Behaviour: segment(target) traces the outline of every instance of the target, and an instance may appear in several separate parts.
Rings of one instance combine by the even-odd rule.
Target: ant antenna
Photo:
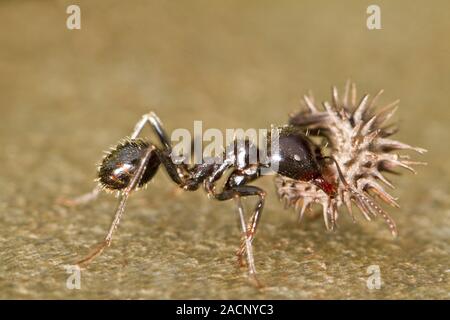
[[[359,208],[365,213],[371,213],[375,218],[379,214],[383,218],[387,224],[394,238],[398,236],[398,231],[396,225],[394,221],[385,210],[384,210],[377,204],[371,199],[364,194],[353,187],[354,186],[349,185],[344,176],[338,163],[334,157],[330,156],[324,156],[323,159],[331,159],[335,163],[339,178],[345,187],[345,189],[351,193],[354,199],[357,203]]]
[[[327,159],[332,160],[335,164],[337,169],[338,175],[340,179],[344,185],[346,187],[350,187],[343,174],[337,161],[334,157],[330,156],[325,156],[321,158],[323,159]]]

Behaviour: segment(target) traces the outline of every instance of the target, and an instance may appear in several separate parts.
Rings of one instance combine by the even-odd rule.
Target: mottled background
[[[202,1],[0,1],[0,298],[101,298],[285,298],[289,299],[406,298],[449,299],[450,251],[449,148],[450,25],[448,1],[375,1],[382,9],[382,30],[370,31],[366,28],[366,8],[373,1]],[[362,91],[373,93],[382,87],[386,90],[382,102],[400,98],[398,139],[430,150],[418,159],[430,163],[415,176],[407,172],[401,177],[393,177],[401,209],[391,210],[400,230],[400,239],[393,240],[382,221],[354,224],[344,215],[337,233],[326,233],[321,219],[297,225],[294,213],[277,202],[271,177],[256,183],[270,192],[255,246],[257,268],[266,287],[260,292],[247,283],[244,270],[237,269],[234,254],[240,239],[234,204],[209,201],[203,193],[178,193],[162,171],[150,184],[148,189],[133,195],[112,246],[82,274],[81,290],[67,290],[64,265],[72,263],[105,235],[117,202],[112,195],[102,196],[98,202],[72,210],[54,203],[58,196],[74,196],[94,187],[95,165],[105,149],[129,133],[140,116],[151,109],[158,113],[169,131],[181,127],[191,129],[194,120],[204,120],[204,128],[262,128],[286,122],[288,113],[298,108],[299,97],[311,87],[319,100],[329,100],[331,84],[343,85],[348,77],[356,81]],[[82,30],[66,30],[66,6],[75,3],[81,6]],[[367,267],[373,264],[380,266],[383,285],[379,291],[366,289]]]

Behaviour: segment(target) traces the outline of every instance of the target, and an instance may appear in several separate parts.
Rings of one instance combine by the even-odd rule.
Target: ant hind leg
[[[170,151],[172,150],[169,138],[165,131],[159,118],[154,112],[150,112],[150,113],[143,115],[141,119],[137,122],[133,131],[129,138],[136,139],[140,134],[148,122],[153,130],[157,135],[164,148],[164,151]],[[77,197],[73,198],[60,197],[55,201],[58,203],[68,207],[74,207],[79,205],[83,205],[93,201],[97,199],[101,191],[100,186],[96,186],[93,190],[87,193],[81,195]],[[170,169],[174,170],[175,169],[169,168]],[[167,162],[166,165],[167,168]]]
[[[103,242],[95,248],[92,252],[82,259],[77,262],[77,265],[84,266],[90,263],[93,259],[101,254],[106,247],[110,246],[112,239],[113,233],[118,226],[124,212],[127,200],[129,196],[139,183],[146,168],[151,154],[155,147],[152,147],[147,149],[147,150],[140,162],[139,166],[125,190],[121,192],[120,197],[119,203],[116,210],[114,219],[106,236]]]
[[[168,136],[164,129],[160,119],[154,112],[152,112],[143,115],[136,125],[134,130],[130,138],[133,139],[137,138],[147,122],[157,135],[159,139],[163,146],[163,150],[171,152],[172,149],[170,141]]]
[[[99,186],[95,186],[93,190],[87,193],[86,193],[74,198],[71,198],[61,197],[56,200],[57,203],[69,207],[73,207],[86,204],[90,202],[95,201],[100,193],[101,189]]]

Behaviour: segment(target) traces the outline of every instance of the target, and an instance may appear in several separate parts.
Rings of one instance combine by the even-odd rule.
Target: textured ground
[[[208,1],[150,2],[136,1],[134,6],[118,1],[99,2],[81,1],[82,28],[79,32],[65,29],[67,1],[1,1],[0,6],[0,146],[0,298],[320,298],[443,298],[450,299],[450,209],[449,122],[450,53],[448,12],[450,7],[447,1],[376,1],[382,7],[383,31],[368,31],[365,26],[365,10],[369,2],[357,1],[342,6],[330,1],[227,1],[221,5]],[[393,241],[382,222],[353,224],[344,216],[336,233],[325,233],[322,220],[310,220],[299,227],[292,212],[284,210],[274,195],[271,178],[257,183],[268,190],[270,195],[255,245],[257,268],[266,287],[264,291],[258,291],[247,283],[244,273],[235,266],[234,252],[240,239],[233,204],[210,201],[201,193],[177,193],[165,175],[161,172],[145,190],[133,195],[111,248],[86,270],[82,271],[81,290],[67,290],[64,265],[72,263],[103,237],[110,223],[116,202],[112,196],[104,196],[96,203],[73,210],[54,204],[58,195],[77,195],[92,188],[96,162],[101,158],[101,151],[129,133],[139,116],[151,109],[157,112],[169,130],[181,127],[192,129],[193,120],[203,120],[205,128],[262,128],[286,122],[288,112],[296,109],[300,96],[311,87],[320,100],[328,99],[330,84],[342,84],[351,76],[365,92],[386,88],[384,102],[400,98],[398,139],[429,149],[429,153],[419,159],[430,163],[415,176],[408,173],[394,179],[401,209],[391,210],[400,230],[400,238]],[[366,288],[367,267],[379,264],[383,283],[380,291]]]

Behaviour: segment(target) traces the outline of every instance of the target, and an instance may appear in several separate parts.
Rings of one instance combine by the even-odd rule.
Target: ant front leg
[[[245,229],[246,234],[241,243],[240,247],[236,253],[238,260],[239,265],[242,266],[244,265],[243,260],[243,254],[248,251],[247,242],[246,244],[247,238],[251,245],[252,244],[261,216],[263,210],[265,199],[265,192],[261,189],[257,187],[253,186],[242,186],[234,188],[239,192],[239,197],[252,196],[258,196],[259,199],[247,224]],[[242,207],[242,204],[238,202],[237,205]]]
[[[216,200],[223,201],[233,199],[235,199],[237,205],[243,239],[239,250],[238,251],[238,257],[242,266],[242,256],[244,252],[246,252],[248,269],[249,275],[253,277],[259,285],[259,283],[256,278],[256,271],[253,254],[252,243],[264,205],[265,196],[265,192],[261,189],[255,186],[239,185],[234,185],[230,184],[231,179],[237,176],[235,172],[229,178],[222,193],[215,193],[214,178],[218,178],[222,174],[213,174],[212,178],[206,185],[207,192],[213,195]],[[249,196],[258,196],[259,200],[250,219],[250,223],[246,224],[245,220],[243,207],[241,201],[241,197],[246,197]]]
[[[257,179],[260,175],[260,168],[257,166],[253,166],[249,165],[244,169],[235,169],[228,179],[224,189],[235,189],[239,186],[241,196],[258,196],[259,200],[256,205],[250,218],[246,228],[248,237],[251,243],[253,241],[258,224],[260,220],[265,200],[265,192],[258,187],[246,185],[248,183]],[[244,238],[240,247],[236,254],[237,254],[239,265],[243,266],[244,265],[242,257],[246,250],[246,244]]]

